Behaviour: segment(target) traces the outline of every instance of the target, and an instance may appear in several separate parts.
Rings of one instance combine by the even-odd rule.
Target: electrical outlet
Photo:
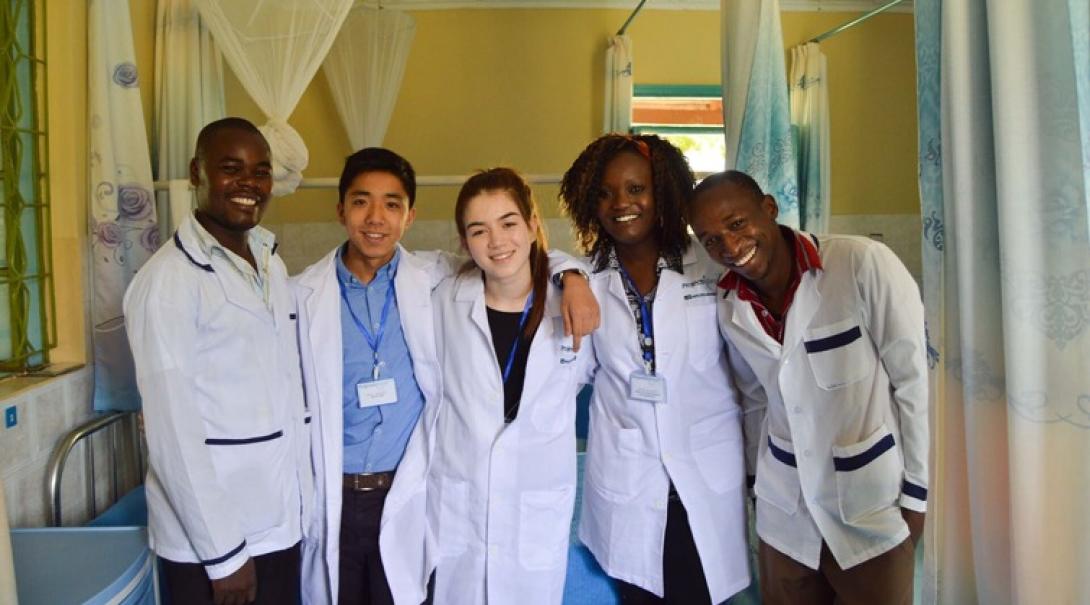
[[[14,405],[5,408],[5,428],[11,428],[17,425],[18,420],[17,415],[17,407]]]

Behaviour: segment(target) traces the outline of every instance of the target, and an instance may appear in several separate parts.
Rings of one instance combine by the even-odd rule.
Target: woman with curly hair
[[[601,328],[591,336],[598,363],[594,384],[579,536],[616,584],[623,603],[720,603],[749,584],[745,533],[743,450],[740,415],[717,325],[716,269],[699,246],[692,245],[680,207],[693,189],[694,177],[680,150],[655,135],[605,135],[583,150],[561,181],[561,201],[594,268],[590,283],[601,307]]]

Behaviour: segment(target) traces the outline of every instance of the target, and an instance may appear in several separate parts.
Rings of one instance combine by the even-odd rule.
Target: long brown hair
[[[602,179],[607,165],[621,153],[630,152],[646,158],[652,169],[652,190],[658,227],[655,232],[660,254],[668,257],[682,257],[690,244],[682,211],[684,202],[691,196],[694,183],[694,176],[683,154],[671,143],[655,135],[629,135],[609,134],[599,138],[586,147],[563,176],[559,195],[562,208],[571,220],[581,247],[596,263],[595,269],[604,269],[614,242],[600,225],[597,215]]]
[[[463,185],[458,194],[455,209],[455,219],[458,232],[464,246],[466,238],[465,213],[470,200],[483,193],[492,192],[505,192],[514,201],[523,220],[529,225],[532,220],[536,219],[535,240],[531,246],[529,257],[533,288],[533,303],[523,331],[523,338],[530,338],[535,332],[543,316],[549,276],[548,255],[548,243],[541,215],[531,189],[522,176],[514,169],[503,167],[497,167],[479,171],[470,177]],[[476,266],[471,258],[462,271],[470,269]]]

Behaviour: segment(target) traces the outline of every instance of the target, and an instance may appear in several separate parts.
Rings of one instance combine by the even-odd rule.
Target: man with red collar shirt
[[[886,246],[866,238],[834,235],[815,236],[777,225],[777,204],[745,173],[730,171],[709,176],[697,186],[687,209],[691,226],[711,257],[729,269],[721,281],[720,323],[746,411],[747,468],[755,483],[761,595],[764,603],[911,603],[915,544],[922,532],[926,502],[928,467],[927,373],[922,302],[916,284],[904,266]]]

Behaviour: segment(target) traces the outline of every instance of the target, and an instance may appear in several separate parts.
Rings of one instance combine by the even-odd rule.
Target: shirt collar
[[[214,252],[218,251],[220,255],[242,272],[246,273],[253,272],[254,268],[246,261],[220,243],[193,215],[191,222],[197,245],[205,257],[211,259]],[[262,266],[263,251],[267,250],[270,255],[276,250],[275,234],[259,225],[253,227],[247,231],[247,242],[251,252],[258,261],[258,267]],[[261,275],[260,269],[257,275]]]
[[[808,271],[822,271],[823,267],[816,240],[813,235],[791,229],[783,225],[779,225],[780,232],[789,245],[793,249],[795,262],[793,275],[800,276]],[[749,287],[754,288],[751,283],[735,271],[728,271],[720,281],[719,286],[727,292],[738,289],[743,282]]]
[[[346,242],[341,248],[336,257],[336,271],[339,282],[347,286],[365,287],[376,284],[383,283],[392,282],[396,275],[400,259],[400,246],[395,247],[395,251],[393,256],[389,262],[379,268],[373,280],[368,284],[363,284],[347,267],[344,263],[343,257],[350,243]]]
[[[683,258],[679,256],[668,258],[660,255],[656,264],[656,274],[661,274],[662,270],[667,269],[671,269],[678,273],[684,273],[683,266]],[[605,264],[599,269],[595,269],[595,274],[605,270],[621,270],[621,265],[616,253],[615,248],[611,247],[606,258]]]

